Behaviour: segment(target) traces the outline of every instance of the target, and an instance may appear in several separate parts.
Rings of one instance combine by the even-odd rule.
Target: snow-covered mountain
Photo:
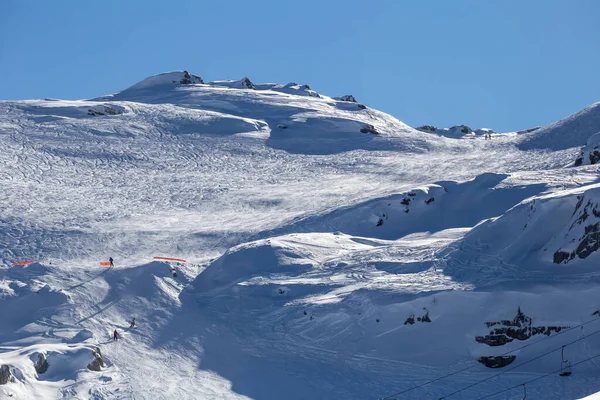
[[[560,150],[576,146],[583,146],[591,135],[599,132],[600,124],[600,102],[597,102],[576,113],[569,116],[547,126],[537,129],[522,136],[519,146],[523,150],[538,149]]]
[[[549,126],[504,135],[460,126],[449,129],[413,129],[389,115],[359,103],[351,94],[332,98],[304,84],[259,84],[247,79],[206,82],[201,77],[182,70],[150,77],[120,92],[88,100],[0,101],[0,348],[0,398],[183,399],[356,399],[521,398],[525,387],[529,398],[579,399],[600,391],[597,378],[600,355],[600,312],[597,265],[600,259],[598,165],[574,160],[592,156],[600,128],[594,106]]]

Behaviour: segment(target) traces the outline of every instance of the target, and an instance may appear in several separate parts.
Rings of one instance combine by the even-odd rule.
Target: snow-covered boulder
[[[365,124],[360,130],[360,132],[365,133],[378,134],[381,132],[378,132],[376,128],[373,125],[369,124]]]
[[[575,162],[575,166],[588,165],[592,165],[598,163],[600,160],[600,152],[599,148],[600,144],[600,131],[590,137],[587,142],[585,146],[581,151]]]

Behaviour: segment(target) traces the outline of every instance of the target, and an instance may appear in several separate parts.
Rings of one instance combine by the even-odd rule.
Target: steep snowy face
[[[575,161],[575,166],[588,165],[592,165],[598,163],[600,160],[600,131],[590,137],[579,155]]]
[[[571,218],[565,227],[557,235],[552,244],[554,246],[560,245],[554,253],[553,258],[553,262],[557,264],[566,264],[578,260],[584,260],[594,255],[593,261],[597,263],[598,257],[596,253],[600,247],[600,189],[597,188],[589,190],[578,196],[579,200],[576,205]]]
[[[541,149],[558,150],[581,146],[586,144],[589,138],[600,130],[600,102],[597,102],[576,113],[544,127],[529,132],[523,133],[520,139],[519,147],[524,150],[537,149]]]
[[[508,210],[499,217],[486,220],[470,230],[460,242],[459,246],[448,254],[445,260],[447,273],[460,281],[465,280],[476,283],[481,286],[487,286],[509,281],[530,281],[550,279],[557,281],[570,282],[589,276],[590,272],[596,269],[600,246],[600,190],[597,183],[575,189],[537,195],[527,199]],[[555,264],[572,264],[580,268],[574,270]]]

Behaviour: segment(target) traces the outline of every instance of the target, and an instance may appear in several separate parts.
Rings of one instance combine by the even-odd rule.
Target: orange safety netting
[[[110,266],[111,264],[112,263],[105,261],[100,262],[100,265],[103,266]]]
[[[31,260],[27,260],[25,261],[21,261],[15,262],[14,261],[13,266],[22,265],[26,265],[31,264],[35,261]]]

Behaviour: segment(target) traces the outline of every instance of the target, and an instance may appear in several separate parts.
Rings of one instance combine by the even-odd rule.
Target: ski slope
[[[525,381],[528,398],[580,399],[600,391],[597,380],[600,346],[597,219],[600,215],[597,165],[573,166],[577,157],[597,140],[596,105],[539,130],[493,135],[489,141],[477,134],[442,134],[417,130],[348,96],[332,98],[302,84],[257,84],[248,79],[208,82],[184,71],[152,76],[120,92],[88,100],[0,101],[0,398],[117,399],[332,399],[438,399],[521,398]],[[504,368],[488,368],[476,359],[508,355],[517,357]],[[570,377],[559,377],[562,345],[573,367]],[[88,369],[98,347],[104,363],[99,372]],[[47,356],[47,371],[36,371],[39,354]],[[183,258],[186,263],[154,260],[155,256]],[[111,256],[115,267],[99,266]]]

